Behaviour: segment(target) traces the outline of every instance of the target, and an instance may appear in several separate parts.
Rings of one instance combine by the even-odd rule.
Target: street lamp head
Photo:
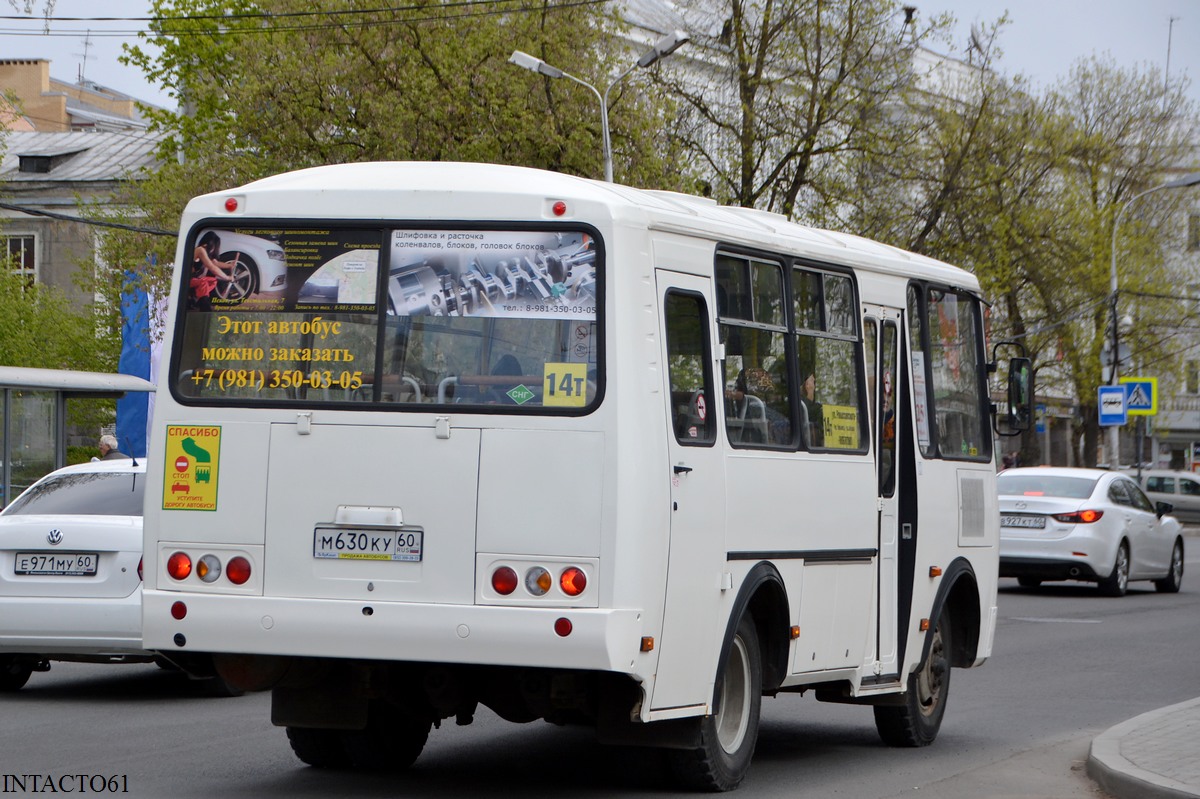
[[[1196,172],[1163,184],[1163,188],[1181,188],[1193,186],[1200,184],[1200,172]]]
[[[551,78],[558,78],[562,77],[564,73],[560,69],[556,68],[533,56],[522,51],[514,50],[509,59],[509,62],[515,65],[528,70],[533,71]]]
[[[689,41],[691,36],[686,32],[681,30],[675,30],[663,36],[654,43],[653,47],[638,59],[637,66],[644,68],[671,54]]]

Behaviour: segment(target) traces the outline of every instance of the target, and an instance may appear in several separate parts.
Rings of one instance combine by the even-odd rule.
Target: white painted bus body
[[[916,282],[979,295],[974,276],[943,263],[854,237],[807,229],[769,214],[534,170],[476,164],[375,163],[324,167],[283,175],[192,200],[184,213],[164,353],[178,363],[193,246],[200,228],[360,228],[545,229],[583,225],[600,242],[597,341],[590,342],[599,370],[587,412],[543,414],[454,405],[359,407],[317,399],[305,404],[183,395],[183,371],[163,362],[148,460],[166,466],[148,475],[145,539],[144,645],[183,662],[194,653],[222,655],[227,677],[242,668],[245,687],[264,688],[297,660],[486,666],[619,675],[638,695],[622,713],[638,725],[713,714],[719,663],[740,615],[753,603],[775,603],[763,645],[779,666],[765,669],[764,690],[829,689],[822,698],[862,702],[903,692],[926,647],[926,623],[952,604],[968,640],[954,665],[981,664],[991,653],[995,622],[998,525],[990,438],[958,460],[922,453],[920,422],[907,413],[897,437],[912,449],[891,499],[879,496],[878,443],[867,427],[853,452],[813,448],[742,448],[730,440],[725,390],[707,396],[713,439],[707,446],[685,446],[674,433],[663,316],[664,297],[675,291],[715,310],[714,257],[725,251],[762,259],[832,268],[853,281],[858,319],[891,320],[910,354],[907,291]],[[344,522],[361,528],[419,526],[423,539],[420,561],[314,558],[314,529]],[[498,594],[490,581],[497,566],[556,568],[570,564],[588,579],[580,596]],[[212,482],[178,487],[172,446],[193,434],[216,439],[220,465]],[[167,561],[177,552],[250,563],[246,582],[171,577]],[[716,313],[707,317],[708,366],[721,384],[722,357]],[[909,358],[895,374],[897,398],[914,390]],[[236,332],[244,317],[217,308],[210,323]],[[334,311],[309,315],[314,341],[339,315]],[[776,591],[752,600],[764,580]]]

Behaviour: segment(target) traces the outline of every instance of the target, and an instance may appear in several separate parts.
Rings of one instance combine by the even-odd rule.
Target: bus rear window
[[[600,266],[595,236],[580,230],[499,231],[398,228],[199,228],[193,233],[184,320],[176,345],[174,389],[180,400],[227,400],[238,404],[359,403],[372,407],[482,406],[514,413],[529,409],[586,410],[598,397],[599,338],[597,301]]]

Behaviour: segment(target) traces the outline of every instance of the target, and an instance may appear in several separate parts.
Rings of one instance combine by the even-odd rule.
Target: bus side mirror
[[[1009,362],[1005,418],[1002,427],[1007,429],[997,430],[1004,435],[1013,435],[1029,430],[1033,416],[1033,376],[1031,359],[1024,357],[1013,357]]]

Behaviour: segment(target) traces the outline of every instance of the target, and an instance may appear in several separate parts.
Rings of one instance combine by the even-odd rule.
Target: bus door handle
[[[690,472],[693,470],[692,467],[681,465],[682,464],[673,466],[673,472],[678,475],[679,474],[685,474]]]

